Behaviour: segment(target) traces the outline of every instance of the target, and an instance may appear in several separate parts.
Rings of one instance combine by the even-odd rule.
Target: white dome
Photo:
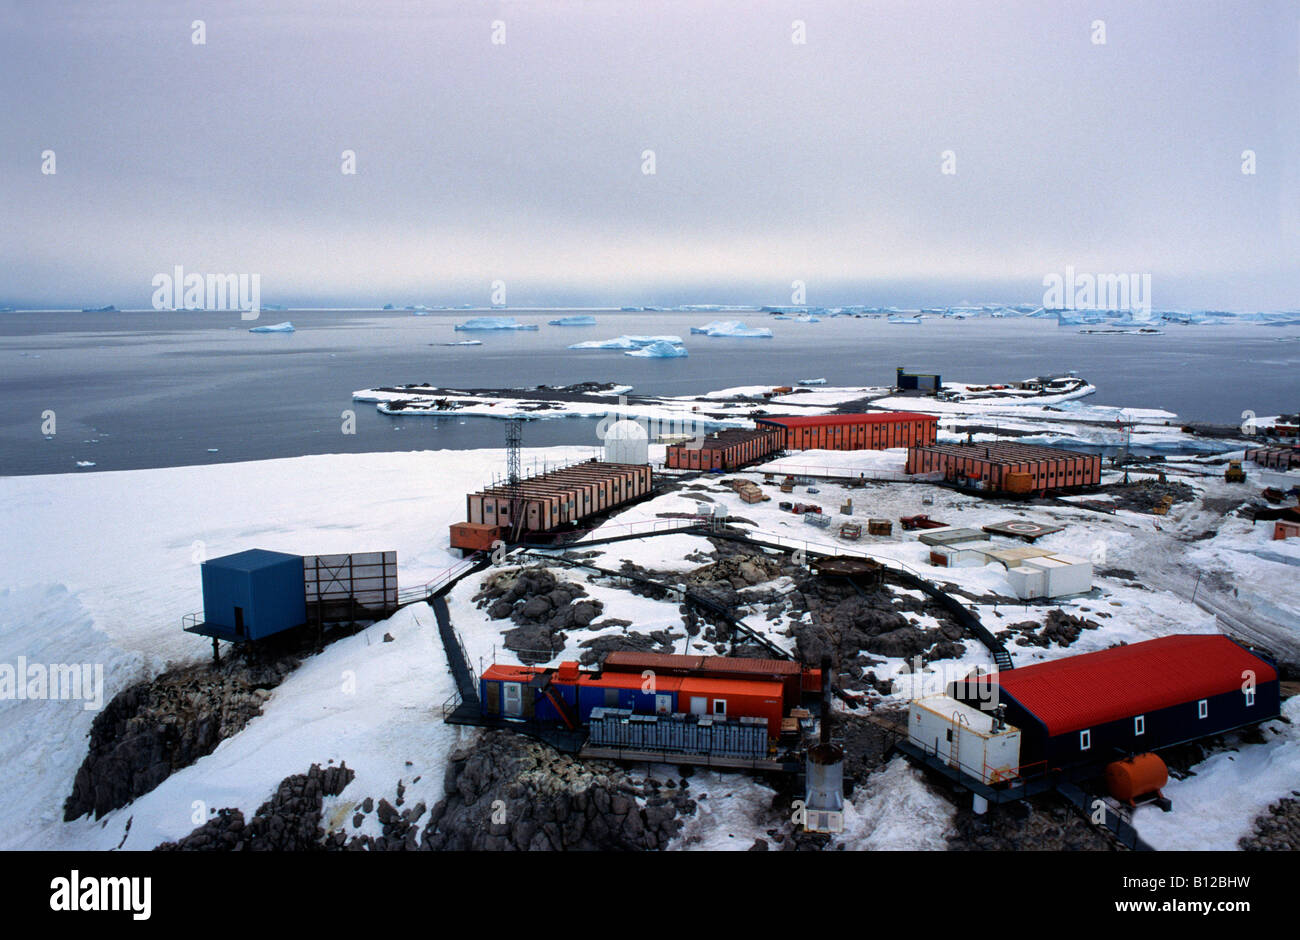
[[[605,450],[604,462],[624,464],[644,465],[649,463],[648,444],[648,433],[645,427],[634,421],[624,419],[614,423],[607,428],[604,435]]]
[[[605,442],[613,440],[648,440],[648,434],[642,425],[632,420],[622,419],[612,424],[607,430],[604,437]]]

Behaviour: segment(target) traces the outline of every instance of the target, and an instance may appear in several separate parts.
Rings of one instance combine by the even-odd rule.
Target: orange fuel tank
[[[1160,789],[1168,783],[1168,770],[1166,764],[1158,755],[1148,752],[1122,760],[1113,762],[1106,767],[1105,776],[1109,793],[1118,800],[1130,806],[1135,806],[1138,800],[1153,794],[1158,798],[1163,798]]]

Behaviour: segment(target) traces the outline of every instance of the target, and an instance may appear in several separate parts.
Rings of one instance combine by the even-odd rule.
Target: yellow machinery
[[[1239,460],[1230,460],[1224,475],[1225,482],[1246,482],[1246,474],[1242,467],[1242,462]]]

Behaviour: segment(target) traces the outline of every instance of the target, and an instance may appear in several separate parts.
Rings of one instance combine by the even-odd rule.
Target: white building
[[[1077,557],[1057,554],[1025,559],[1019,564],[1007,569],[1007,579],[1014,594],[1021,599],[1052,598],[1089,592],[1092,588],[1093,571],[1091,562]]]
[[[603,462],[638,465],[644,465],[649,463],[647,430],[640,424],[630,420],[620,420],[611,424],[604,434],[605,452]]]
[[[911,701],[908,716],[909,740],[914,745],[967,775],[987,784],[1015,777],[1019,771],[1021,730],[1004,722],[999,726],[994,715],[943,695],[933,695]]]

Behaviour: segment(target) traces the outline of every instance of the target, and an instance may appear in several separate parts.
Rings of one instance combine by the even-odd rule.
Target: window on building
[[[1143,735],[1145,731],[1145,720],[1144,716],[1136,716],[1134,720],[1134,732],[1135,736]]]
[[[1084,730],[1080,732],[1080,749],[1081,751],[1090,749],[1091,743],[1090,734],[1090,730]]]
[[[713,714],[722,716],[726,716],[726,704],[725,700],[719,699],[713,699]]]
[[[1245,700],[1246,707],[1252,707],[1255,703],[1255,689],[1244,690]]]
[[[1198,718],[1205,719],[1208,715],[1208,700],[1200,700],[1198,703]]]

